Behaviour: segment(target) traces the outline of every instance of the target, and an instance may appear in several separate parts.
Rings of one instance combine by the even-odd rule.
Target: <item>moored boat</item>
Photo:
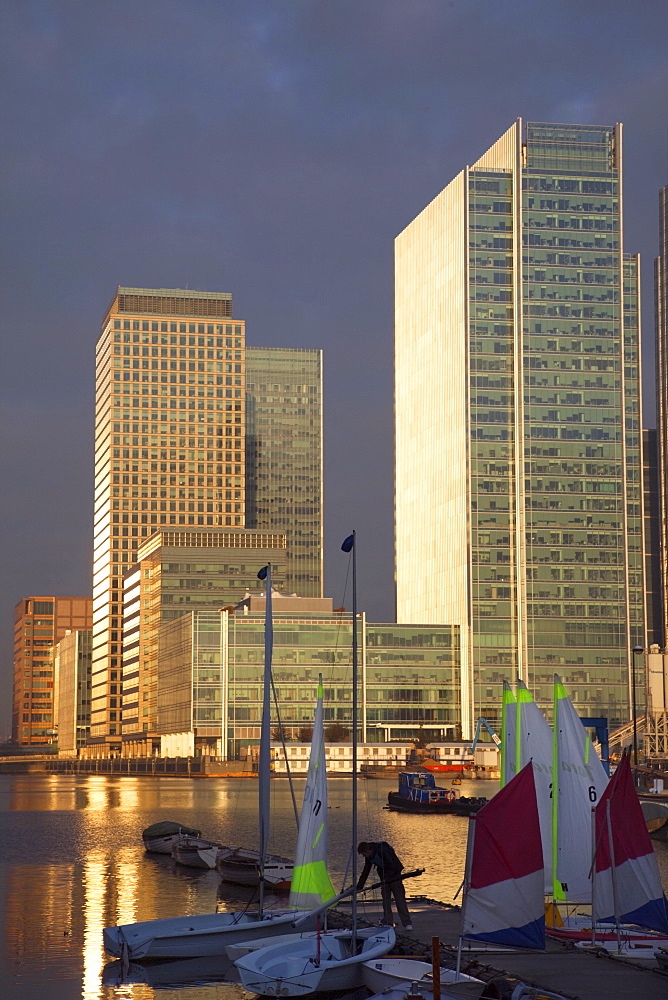
[[[433,986],[433,963],[407,958],[385,957],[365,962],[363,966],[363,980],[368,989],[375,993],[380,993],[389,988],[408,983],[416,983],[420,987],[425,986],[431,990]],[[457,976],[456,970],[440,966],[439,972],[441,985],[465,982],[478,983],[481,988],[485,985],[482,981],[462,973]]]
[[[261,866],[260,852],[250,849],[230,847],[219,851],[216,860],[216,868],[224,881],[241,886],[254,887],[259,886]],[[268,854],[263,864],[265,886],[277,892],[289,892],[293,869],[293,864],[289,859]]]
[[[140,961],[146,959],[187,959],[222,954],[226,945],[250,939],[256,935],[268,940],[273,936],[285,933],[293,928],[295,919],[304,915],[293,911],[264,911],[262,915],[256,912],[226,912],[190,915],[152,920],[104,928],[103,934],[105,951],[113,957]],[[315,919],[306,927],[315,928]]]
[[[397,811],[432,814],[448,814],[467,816],[478,812],[486,803],[487,799],[459,795],[458,791],[437,786],[433,774],[420,772],[400,772],[398,791],[388,793],[388,808]]]
[[[361,963],[387,954],[396,942],[394,927],[384,926],[351,930],[328,931],[321,934],[307,935],[287,947],[284,943],[270,946],[250,953],[235,962],[245,988],[257,994],[273,996],[298,996],[319,992],[353,989],[361,985]]]
[[[202,869],[213,869],[216,865],[216,858],[223,845],[198,837],[188,836],[176,839],[172,845],[172,856],[176,862],[182,865]]]
[[[170,854],[173,843],[179,838],[185,836],[200,837],[201,831],[176,822],[164,821],[155,823],[143,830],[142,835],[145,850],[151,853]]]

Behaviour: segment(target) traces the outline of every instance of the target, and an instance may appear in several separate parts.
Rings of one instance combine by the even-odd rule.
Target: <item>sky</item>
[[[2,0],[0,7],[0,124],[4,150],[0,176],[0,463],[0,738],[10,734],[13,607],[23,596],[91,593],[94,351],[103,315],[118,285],[230,291],[251,345],[323,348],[325,378],[325,593],[342,603],[348,559],[338,548],[352,528],[358,532],[358,602],[373,622],[393,621],[393,239],[465,165],[473,162],[516,120],[607,125],[624,122],[625,250],[643,254],[644,426],[655,426],[652,261],[657,252],[658,190],[668,182],[668,5],[664,0],[302,0]]]

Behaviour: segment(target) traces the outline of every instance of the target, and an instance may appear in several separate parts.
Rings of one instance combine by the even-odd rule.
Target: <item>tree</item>
[[[324,730],[325,740],[330,743],[340,743],[348,741],[350,738],[350,730],[341,723],[335,722],[326,726]]]
[[[305,743],[309,743],[312,741],[313,731],[313,726],[303,726],[298,729],[297,738],[299,742]]]

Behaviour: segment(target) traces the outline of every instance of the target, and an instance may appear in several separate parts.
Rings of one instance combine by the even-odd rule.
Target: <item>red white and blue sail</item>
[[[462,915],[462,937],[513,947],[540,949],[545,947],[544,891],[544,872],[540,825],[533,768],[529,763],[470,820],[466,890]]]
[[[633,781],[629,757],[625,756],[610,781],[595,810],[596,836],[593,917],[597,921],[633,923],[661,933],[668,933],[668,905],[663,889],[656,859]]]

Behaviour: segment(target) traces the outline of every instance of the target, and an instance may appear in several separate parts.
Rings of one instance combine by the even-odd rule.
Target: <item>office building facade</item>
[[[139,546],[136,563],[124,577],[122,733],[122,756],[149,756],[159,750],[160,740],[157,733],[158,637],[161,624],[196,609],[217,609],[234,606],[248,593],[261,591],[262,585],[257,577],[258,569],[270,562],[276,587],[284,590],[286,573],[285,535],[242,529],[211,528],[203,531],[158,531]]]
[[[323,498],[322,351],[313,349],[260,348],[248,346],[246,353],[246,494],[247,502],[246,527],[259,530],[285,533],[287,548],[286,592],[305,597],[323,597]]]
[[[662,608],[660,628],[655,631],[655,642],[664,647],[668,647],[668,186],[661,189],[659,197],[659,254],[655,261],[655,291],[657,426],[658,466],[659,548],[659,559],[661,583],[661,602]]]
[[[55,687],[55,715],[58,739],[58,748],[59,756],[75,756],[86,744],[90,734],[91,649],[92,641],[92,633],[90,629],[77,629],[66,633],[64,637],[56,644],[54,651]]]
[[[29,596],[18,602],[15,608],[14,629],[14,674],[12,731],[13,739],[23,745],[43,745],[55,743],[57,722],[55,708],[55,692],[56,678],[53,647],[72,629],[90,629],[92,618],[92,600],[86,597],[56,596]]]
[[[252,597],[234,611],[196,611],[166,623],[161,627],[158,690],[158,728],[165,748],[190,745],[195,753],[210,753],[233,760],[244,748],[258,743],[260,735],[264,649],[264,597]],[[368,623],[363,613],[358,619],[359,665],[359,739],[380,745],[392,740],[424,738],[426,742],[454,735],[459,727],[459,680],[460,632],[457,626],[381,625]],[[332,612],[332,599],[297,599],[285,597],[273,601],[273,677],[279,700],[280,718],[288,739],[298,739],[301,730],[312,725],[319,673],[323,675],[325,724],[338,724],[350,733],[352,717],[351,649],[352,615]]]
[[[167,528],[195,531],[218,528],[243,529],[247,524],[245,323],[233,317],[231,295],[174,289],[144,289],[119,287],[105,316],[96,356],[95,491],[94,530],[91,744],[99,744],[100,751],[119,751],[122,732],[123,575],[136,563],[139,545],[157,530]]]
[[[553,674],[560,673],[582,715],[607,715],[612,726],[630,718],[631,647],[644,639],[643,537],[641,465],[638,259],[622,252],[622,128],[524,123],[519,119],[473,166],[465,168],[396,239],[395,394],[396,434],[395,513],[397,613],[399,621],[453,622],[462,625],[462,722],[466,734],[480,715],[499,723],[503,680],[524,679],[544,708],[550,705]]]

